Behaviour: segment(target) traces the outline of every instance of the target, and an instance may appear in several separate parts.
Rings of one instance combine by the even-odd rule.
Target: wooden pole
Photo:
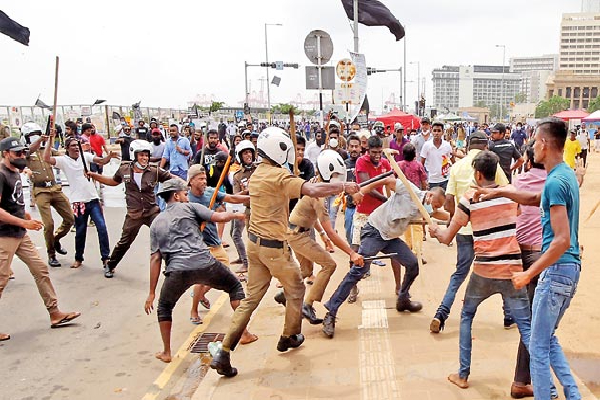
[[[227,159],[218,181],[218,183],[212,196],[208,208],[211,209],[214,205],[216,201],[219,189],[223,183],[228,174],[230,165],[232,159],[231,154],[230,154]],[[200,227],[201,231],[203,231],[205,227],[206,223],[204,222],[203,222]],[[208,174],[208,171],[205,171],[206,174]]]
[[[294,112],[293,108],[290,108],[289,112],[290,124],[290,136],[293,143],[294,148],[294,152],[295,152],[296,152],[297,146],[296,129],[294,117]],[[296,154],[294,153],[294,160],[293,171],[294,175],[299,176],[299,171],[297,159]]]
[[[56,56],[55,63],[55,77],[54,92],[53,105],[52,116],[51,129],[55,129],[56,120],[57,106],[57,98],[58,86],[59,64],[59,58],[60,57]]]
[[[383,150],[392,168],[398,177],[402,182],[407,189],[411,198],[415,204],[418,208],[421,214],[425,220],[429,225],[433,225],[433,221],[415,192],[413,191],[409,182],[399,167],[393,156],[391,149],[383,149]]]

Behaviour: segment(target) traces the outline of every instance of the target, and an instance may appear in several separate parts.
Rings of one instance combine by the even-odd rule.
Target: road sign
[[[356,67],[350,59],[346,58],[341,60],[337,63],[336,70],[337,75],[342,81],[347,82],[352,81],[356,75]]]
[[[315,65],[324,65],[330,60],[333,54],[333,44],[329,34],[321,30],[312,30],[306,37],[304,43],[304,51],[309,60]],[[319,47],[318,42],[320,38],[320,61],[319,58]]]
[[[352,83],[347,83],[336,83],[334,94],[334,100],[336,104],[358,104],[360,101],[360,94],[356,86]]]
[[[305,66],[306,76],[306,90],[319,90],[319,77],[318,73],[319,67]],[[321,88],[324,90],[335,90],[335,67],[321,67],[322,71],[322,83]]]
[[[239,119],[243,119],[244,115],[244,111],[240,110],[236,111],[236,118]]]
[[[275,61],[275,69],[278,70],[282,70],[284,69],[284,65],[283,61]]]

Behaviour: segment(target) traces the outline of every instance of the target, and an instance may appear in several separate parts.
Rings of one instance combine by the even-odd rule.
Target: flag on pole
[[[38,98],[35,103],[34,106],[50,110],[51,112],[53,108],[53,107],[48,105]]]
[[[28,46],[29,43],[30,31],[28,28],[21,25],[9,18],[7,14],[0,10],[0,32],[10,37],[16,41],[24,45]]]
[[[381,2],[377,0],[358,0],[358,22],[367,26],[384,26],[388,27],[391,33],[396,37],[396,41],[401,40],[405,35],[405,31],[403,27],[400,23],[387,7]],[[353,0],[341,0],[347,16],[350,20],[354,20]]]
[[[107,101],[105,100],[96,100],[92,105],[92,106],[99,105]]]

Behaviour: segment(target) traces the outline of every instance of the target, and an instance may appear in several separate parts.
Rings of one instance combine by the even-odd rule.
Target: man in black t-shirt
[[[65,324],[80,316],[79,312],[64,313],[59,310],[56,294],[50,279],[47,265],[41,258],[33,242],[27,234],[28,229],[39,231],[42,227],[42,221],[32,220],[30,214],[25,209],[20,173],[26,166],[25,149],[16,138],[9,137],[0,141],[0,150],[2,154],[2,161],[0,161],[0,298],[9,280],[12,259],[17,255],[28,267],[35,280],[39,292],[49,313],[52,328]],[[0,332],[0,341],[10,340],[10,335]]]
[[[118,138],[116,139],[115,144],[119,144],[121,148],[121,161],[131,161],[130,156],[130,144],[134,139],[131,135],[131,127],[127,124],[123,129]],[[146,140],[146,137],[143,137],[143,140]],[[137,130],[140,128],[136,128],[136,132]],[[138,136],[139,139],[139,133]],[[144,121],[139,121],[142,122]]]
[[[207,142],[204,149],[198,150],[193,160],[193,164],[200,164],[204,167],[206,171],[209,171],[211,166],[215,164],[216,159],[216,155],[224,149],[219,147],[219,140],[218,133],[215,129],[210,129],[207,134]]]
[[[510,140],[504,139],[506,131],[505,124],[498,123],[491,128],[491,138],[492,140],[489,147],[489,150],[495,153],[499,158],[499,163],[507,178],[510,184],[512,180],[512,171],[520,168],[524,161],[524,160],[520,152]]]
[[[135,130],[137,137],[137,139],[141,139],[150,141],[152,140],[149,129],[145,126],[145,122],[141,119],[138,123],[138,127]]]

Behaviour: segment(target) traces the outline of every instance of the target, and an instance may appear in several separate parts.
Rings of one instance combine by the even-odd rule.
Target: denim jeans
[[[473,235],[466,235],[456,234],[457,252],[456,270],[451,276],[446,292],[439,307],[438,307],[436,315],[439,314],[443,320],[447,319],[456,296],[457,291],[465,280],[469,272],[474,259],[473,239]]]
[[[482,277],[472,272],[466,291],[461,316],[459,340],[460,362],[459,376],[466,380],[470,374],[471,357],[472,347],[472,322],[478,307],[484,300],[495,294],[499,293],[510,307],[514,318],[520,332],[522,340],[525,344],[529,343],[531,330],[531,315],[529,301],[526,289],[515,289],[510,279],[495,279]]]
[[[444,192],[447,188],[448,180],[446,180],[441,182],[435,183],[429,182],[429,187],[431,188],[436,187],[440,187],[444,189]]]
[[[566,358],[555,334],[557,328],[576,291],[580,274],[580,265],[572,263],[552,264],[541,273],[535,292],[532,308],[532,315],[530,351],[531,375],[534,387],[534,395],[536,399],[550,398],[552,384],[551,367],[563,387],[565,398],[569,400],[577,400],[582,398],[572,374]]]
[[[248,267],[248,261],[245,244],[242,237],[242,233],[245,226],[245,220],[238,220],[236,219],[232,221],[232,239],[240,260],[242,260],[244,266]]]
[[[88,217],[95,223],[98,237],[102,262],[108,260],[110,251],[108,233],[103,214],[102,208],[98,199],[94,199],[89,202],[85,203],[85,211],[82,213],[76,213],[75,218],[75,229],[76,227],[75,244],[76,249],[75,256],[75,260],[82,262],[85,249],[86,241]]]
[[[161,197],[157,195],[156,195],[158,191],[162,186],[161,182],[160,184],[159,182],[156,186],[155,184],[154,191],[157,202],[157,206],[158,205],[161,212],[165,210],[166,206],[166,204],[165,200]]]
[[[332,226],[335,231],[335,229],[337,216],[339,209],[339,205],[334,205],[337,195],[333,195],[326,198],[325,199],[325,204],[330,220]]]
[[[410,287],[418,275],[419,271],[417,258],[408,247],[405,242],[398,238],[388,240],[384,240],[381,236],[378,230],[367,223],[361,230],[361,243],[358,253],[366,257],[373,256],[380,252],[385,254],[398,253],[391,258],[405,266],[406,270],[402,285],[398,294],[398,298],[409,298],[409,291]],[[332,316],[336,315],[339,308],[348,297],[352,288],[355,286],[370,269],[370,262],[365,262],[363,267],[352,265],[350,269],[328,302],[324,305]]]
[[[348,244],[352,244],[352,237],[353,219],[356,209],[356,207],[347,207],[344,214],[345,220],[344,224],[346,237],[347,241]]]
[[[170,173],[179,177],[182,179],[187,181],[187,175],[188,171],[187,170],[183,171],[185,170],[176,169],[178,170],[171,170]]]

